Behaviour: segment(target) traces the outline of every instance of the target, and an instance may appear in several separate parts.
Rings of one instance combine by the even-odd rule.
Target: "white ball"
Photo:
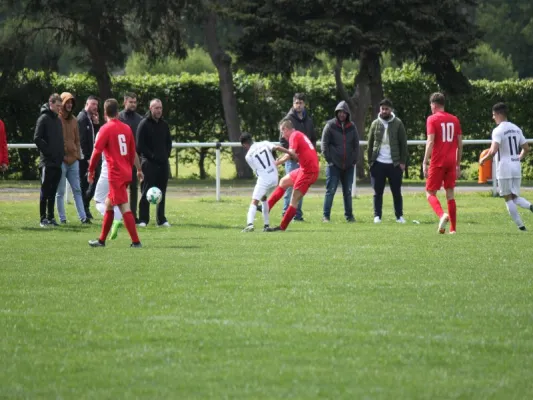
[[[159,203],[160,202],[162,197],[162,193],[160,189],[156,187],[151,187],[147,192],[146,197],[149,203],[154,204],[154,205]]]

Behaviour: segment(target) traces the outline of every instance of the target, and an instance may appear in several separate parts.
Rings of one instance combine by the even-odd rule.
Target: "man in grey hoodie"
[[[339,182],[342,186],[345,215],[346,222],[356,222],[353,213],[351,190],[354,177],[354,167],[358,160],[359,148],[359,136],[355,125],[350,118],[350,110],[348,105],[345,101],[341,101],[337,106],[335,110],[335,117],[327,122],[323,130],[321,148],[323,154],[327,162],[326,175],[326,192],[324,201],[323,216],[323,222],[330,222],[330,214],[334,198]]]

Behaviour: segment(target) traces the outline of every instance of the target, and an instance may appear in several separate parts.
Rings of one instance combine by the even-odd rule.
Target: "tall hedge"
[[[157,97],[163,101],[165,116],[172,128],[175,141],[183,142],[227,140],[217,76],[213,74],[193,75],[184,74],[180,76],[118,76],[113,79],[114,96],[120,99],[125,91],[134,91],[139,95],[139,112],[145,113],[150,99]],[[334,79],[330,77],[315,78],[299,77],[289,80],[278,78],[265,79],[252,75],[237,73],[234,79],[243,130],[251,131],[257,139],[278,140],[277,124],[291,106],[293,93],[300,91],[306,93],[310,111],[320,132],[325,121],[333,116],[333,111],[338,101]],[[60,76],[25,70],[0,97],[0,118],[5,121],[9,143],[25,143],[32,142],[35,123],[40,107],[47,99],[50,93],[68,91],[73,93],[77,99],[76,113],[82,108],[87,97],[96,92],[96,82],[86,75]],[[491,107],[495,102],[504,101],[510,106],[511,120],[521,126],[527,137],[533,137],[533,117],[531,109],[533,102],[533,80],[516,80],[502,82],[474,81],[472,94],[448,99],[447,109],[458,116],[461,121],[465,139],[488,139],[494,126],[491,116]],[[401,70],[385,70],[383,78],[385,95],[393,101],[396,115],[404,121],[410,139],[424,139],[425,121],[430,112],[428,100],[429,94],[439,89],[434,80],[413,68],[408,67]],[[12,176],[27,179],[36,178],[35,162],[38,155],[34,150],[13,150],[10,154],[12,163],[10,171]],[[205,162],[212,154],[212,150],[181,150],[179,158],[184,162]],[[411,146],[410,151],[411,164],[417,167],[409,169],[412,177],[417,176],[419,164],[423,154],[423,146]],[[480,150],[487,146],[465,146],[465,163],[476,161]],[[533,178],[533,164],[530,160],[524,170],[528,178]],[[367,124],[375,117],[369,116]]]

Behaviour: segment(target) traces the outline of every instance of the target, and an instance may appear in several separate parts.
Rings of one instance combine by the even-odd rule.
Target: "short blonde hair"
[[[294,126],[291,120],[286,118],[282,120],[281,120],[279,125],[280,127],[281,128],[294,129]]]

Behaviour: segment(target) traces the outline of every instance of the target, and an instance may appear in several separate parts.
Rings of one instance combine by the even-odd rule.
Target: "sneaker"
[[[131,243],[130,246],[132,248],[142,248],[142,244],[139,242],[137,243]]]
[[[267,224],[265,224],[263,228],[263,232],[265,232],[271,227]]]
[[[456,231],[450,231],[449,234],[453,234],[452,235],[456,234]]]
[[[59,226],[59,225],[54,218],[53,218],[49,220],[49,225],[56,227]]]
[[[346,218],[346,222],[351,223],[355,223],[356,221],[356,219],[352,216],[353,217]]]
[[[122,221],[118,221],[116,220],[114,221],[113,222],[110,237],[111,240],[115,240],[117,238],[118,234],[118,230],[122,224]]]
[[[266,232],[271,232],[282,231],[282,230],[280,226],[275,226],[277,227],[269,227],[264,230]]]
[[[257,211],[258,212],[262,212],[262,204],[260,203],[258,203],[256,207]]]
[[[147,227],[147,224],[145,222],[141,222],[137,225],[142,228]]]
[[[323,217],[322,220],[323,223],[328,223],[330,222],[330,218],[328,217]]]
[[[406,222],[404,218],[402,217],[404,216],[400,216],[400,217],[396,219],[397,224],[398,223],[405,224]]]
[[[159,224],[158,227],[171,227],[171,225],[167,222],[162,223],[164,224]]]
[[[304,218],[303,217],[299,217],[298,219],[298,217],[294,217],[293,220],[294,221],[301,222],[305,222]]]
[[[89,246],[94,247],[105,247],[105,242],[102,242],[98,239],[94,240],[88,240]]]
[[[81,221],[81,224],[85,224],[89,225],[92,224],[91,220],[87,217]]]
[[[519,226],[519,230],[523,231],[527,231],[527,230],[525,226],[521,226],[520,228]]]
[[[45,228],[49,227],[50,224],[49,223],[48,219],[44,218],[46,219],[41,220],[40,225],[40,227]]]
[[[254,225],[252,224],[248,224],[241,232],[245,233],[246,232],[253,232],[254,230]]]
[[[94,218],[89,210],[86,210],[86,219],[90,219],[88,220],[94,219]]]
[[[449,215],[446,213],[444,213],[441,218],[440,218],[438,227],[438,231],[440,234],[444,234],[446,229],[446,226],[449,221]]]
[[[379,216],[375,216],[374,219],[374,223],[377,224],[381,223],[381,218]]]

